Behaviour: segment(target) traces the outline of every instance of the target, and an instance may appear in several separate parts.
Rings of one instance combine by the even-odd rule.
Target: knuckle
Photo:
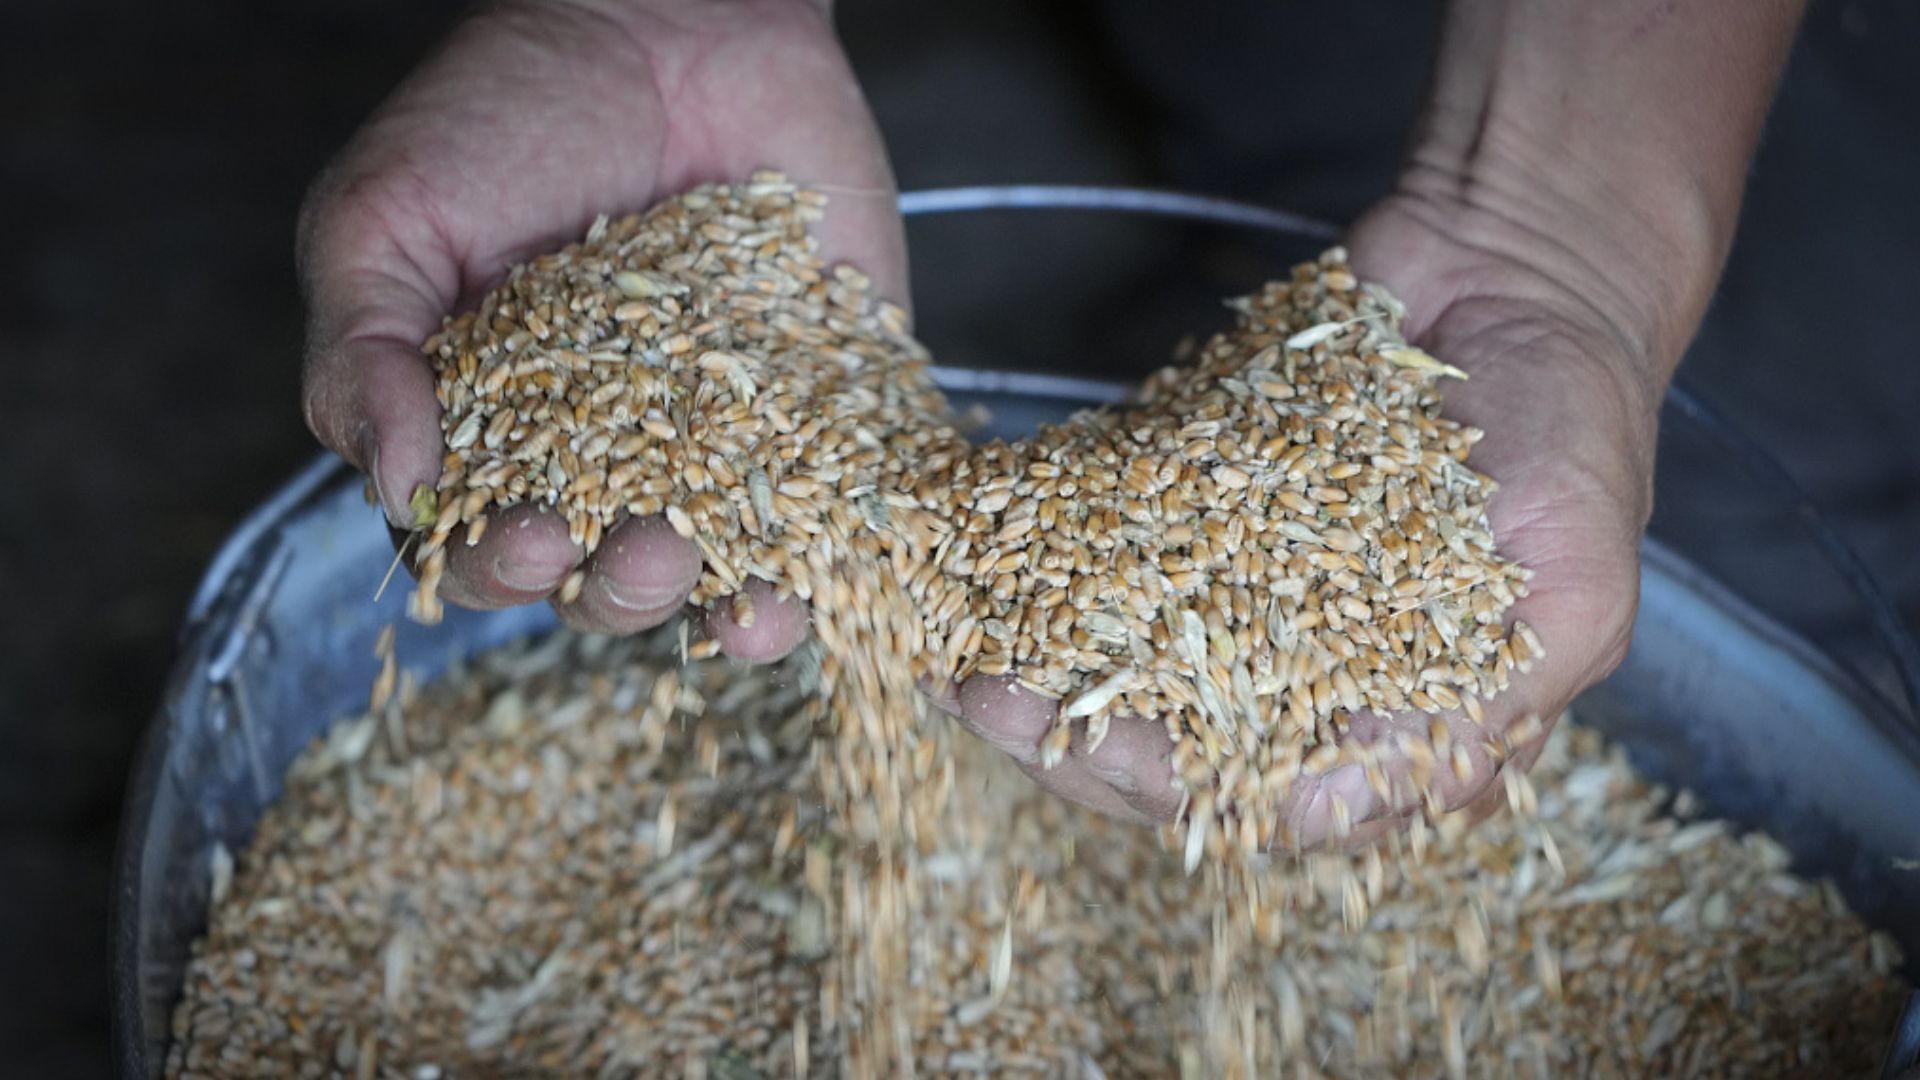
[[[296,222],[296,258],[303,288],[311,298],[317,279],[327,270],[345,266],[373,266],[397,244],[410,243],[420,228],[431,225],[440,197],[404,154],[383,155],[350,147],[340,158],[328,166],[306,192]]]
[[[313,256],[316,239],[331,211],[331,191],[337,166],[330,164],[309,187],[304,195],[296,217],[295,236],[295,249],[296,259],[303,272]]]
[[[303,287],[311,291],[313,279],[324,264],[334,257],[343,236],[351,235],[353,223],[366,213],[365,186],[363,181],[349,179],[358,171],[349,158],[351,151],[330,163],[307,190],[296,219],[295,250]]]

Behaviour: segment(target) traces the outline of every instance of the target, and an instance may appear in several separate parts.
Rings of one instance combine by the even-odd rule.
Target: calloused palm
[[[473,302],[513,263],[579,236],[598,213],[645,206],[700,182],[739,179],[761,167],[776,166],[834,196],[819,230],[825,254],[865,268],[883,296],[906,302],[906,261],[892,178],[874,123],[834,35],[825,5],[798,0],[738,0],[728,3],[515,0],[469,19],[393,93],[315,186],[300,221],[300,265],[311,313],[304,399],[309,424],[324,443],[369,472],[391,521],[407,523],[410,493],[438,477],[442,443],[431,373],[418,348],[445,315]],[[602,632],[629,633],[657,624],[679,611],[700,570],[699,552],[657,519],[629,521],[612,532],[587,564],[587,583],[576,603],[554,605],[569,623]],[[475,546],[452,545],[442,594],[465,607],[497,608],[548,598],[583,558],[558,514],[522,506],[503,515]],[[709,629],[733,655],[749,658],[777,657],[804,637],[804,611],[766,601],[747,631],[719,612]]]

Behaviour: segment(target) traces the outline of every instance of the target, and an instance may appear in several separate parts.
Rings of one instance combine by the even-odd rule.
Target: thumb
[[[438,326],[454,292],[457,275],[448,259],[439,281],[432,280],[431,261],[412,254],[388,230],[387,221],[408,219],[406,215],[372,214],[322,195],[303,216],[300,247],[301,276],[309,308],[308,340],[303,379],[303,405],[308,425],[322,443],[368,474],[389,522],[402,529],[414,526],[411,497],[420,484],[431,488],[439,476],[442,439],[432,371],[419,346]]]

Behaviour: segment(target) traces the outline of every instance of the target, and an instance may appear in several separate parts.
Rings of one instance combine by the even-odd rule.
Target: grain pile
[[[714,660],[680,667],[672,631],[629,643],[561,634],[480,658],[412,700],[344,721],[296,763],[284,795],[236,862],[216,858],[215,904],[176,1015],[168,1077],[704,1076],[719,1079],[839,1075],[845,1049],[829,987],[842,943],[826,917],[835,896],[830,854],[849,837],[812,797],[805,702],[817,654],[750,672]],[[1289,913],[1278,945],[1223,961],[1253,1031],[1239,1066],[1260,1076],[1856,1075],[1870,1068],[1900,1000],[1893,947],[1849,915],[1830,886],[1795,879],[1770,841],[1681,816],[1592,733],[1562,726],[1531,776],[1509,788],[1516,810],[1464,831],[1440,830],[1422,852],[1322,857],[1275,880]],[[1216,901],[1206,874],[1188,875],[1143,832],[1078,812],[1034,789],[993,753],[964,751],[955,813],[930,826],[923,870],[937,887],[913,943],[907,1009],[923,1076],[1204,1077],[1199,1045]]]
[[[419,491],[414,617],[433,622],[449,544],[483,536],[491,513],[527,502],[555,507],[589,554],[624,516],[661,514],[705,556],[696,603],[736,594],[753,577],[810,603],[823,648],[815,764],[823,799],[861,841],[860,856],[841,860],[835,922],[854,943],[832,989],[856,1034],[852,1073],[906,1072],[913,1030],[897,1009],[910,929],[923,915],[925,823],[943,815],[953,776],[942,724],[928,724],[915,685],[1003,672],[1064,701],[1041,760],[1060,761],[1078,727],[1096,747],[1116,713],[1161,719],[1173,742],[1188,871],[1207,854],[1253,856],[1276,844],[1277,805],[1299,778],[1357,761],[1385,796],[1409,801],[1428,787],[1426,769],[1479,770],[1506,751],[1502,742],[1414,752],[1400,793],[1359,741],[1340,737],[1355,709],[1464,709],[1471,717],[1541,650],[1530,630],[1501,626],[1527,575],[1495,554],[1484,510],[1493,484],[1464,463],[1477,434],[1441,417],[1434,377],[1453,372],[1402,340],[1398,303],[1354,278],[1337,249],[1237,305],[1238,322],[1187,363],[1150,379],[1138,407],[1085,415],[1021,443],[974,448],[956,429],[900,310],[874,300],[856,269],[826,267],[808,230],[824,200],[769,172],[741,184],[702,187],[626,219],[597,221],[582,242],[513,269],[506,282],[424,344],[436,370],[447,452],[435,491]],[[1256,881],[1222,915],[1246,941],[1260,913]],[[571,603],[585,582],[578,572],[559,591]]]

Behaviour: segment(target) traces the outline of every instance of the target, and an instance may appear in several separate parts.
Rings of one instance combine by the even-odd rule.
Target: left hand
[[[832,27],[827,0],[499,0],[472,14],[386,101],[313,188],[302,216],[300,260],[311,316],[304,400],[309,424],[321,441],[367,472],[391,525],[412,527],[411,494],[436,482],[444,447],[432,370],[419,348],[447,314],[472,304],[517,262],[580,235],[596,213],[643,208],[701,182],[742,179],[763,165],[788,169],[797,181],[835,192],[819,233],[825,259],[856,263],[871,275],[879,295],[904,303],[908,283],[904,234],[881,139]],[[460,607],[491,609],[549,600],[562,620],[582,630],[624,635],[652,627],[680,612],[702,569],[701,553],[658,516],[622,520],[590,557],[571,537],[563,515],[525,502],[496,514],[478,544],[450,544],[442,596]],[[735,658],[766,661],[789,651],[807,632],[807,611],[756,582],[756,620],[743,627],[727,599],[713,606],[706,630]],[[586,574],[578,598],[562,603],[559,587],[577,568]]]

